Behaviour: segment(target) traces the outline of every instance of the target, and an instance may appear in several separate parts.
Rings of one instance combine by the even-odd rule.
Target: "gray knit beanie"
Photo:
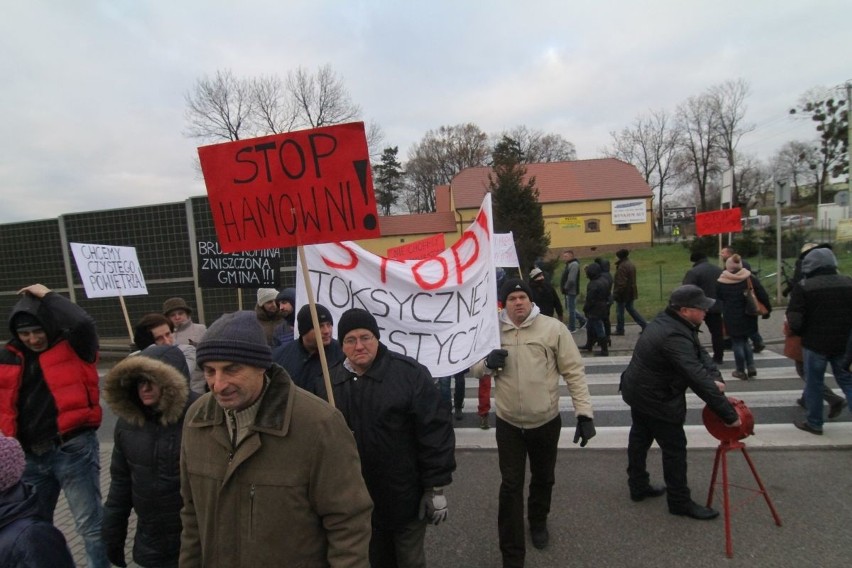
[[[24,471],[26,463],[24,452],[19,442],[14,438],[4,436],[0,433],[0,493],[1,493],[15,486],[20,480]]]
[[[196,349],[196,360],[199,367],[209,361],[224,361],[242,363],[267,370],[272,364],[271,350],[267,343],[265,333],[253,312],[245,311],[240,311],[223,315],[213,323],[203,336]]]

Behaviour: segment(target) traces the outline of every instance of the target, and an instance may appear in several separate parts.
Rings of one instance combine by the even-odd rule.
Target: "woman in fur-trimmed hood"
[[[117,364],[106,376],[103,394],[106,401],[119,419],[115,427],[114,446],[110,470],[111,485],[104,509],[103,536],[109,560],[116,566],[126,566],[124,548],[130,510],[135,509],[138,520],[132,559],[142,567],[177,567],[180,544],[181,523],[179,514],[183,503],[180,494],[179,459],[183,421],[187,409],[200,395],[189,391],[188,381],[189,373],[183,353],[175,346],[153,345],[136,356],[132,356]]]

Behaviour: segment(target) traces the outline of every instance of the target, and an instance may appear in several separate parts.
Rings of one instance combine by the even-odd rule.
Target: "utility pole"
[[[845,86],[846,88],[846,107],[847,113],[848,161],[847,186],[847,191],[852,192],[852,82],[847,81]]]
[[[782,239],[781,216],[781,208],[789,199],[788,191],[785,191],[787,180],[776,180],[777,188],[775,197],[776,215],[776,305],[780,305],[782,294],[781,280],[782,254]]]

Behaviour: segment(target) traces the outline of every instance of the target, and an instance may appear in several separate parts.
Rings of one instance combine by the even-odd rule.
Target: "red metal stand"
[[[731,514],[728,471],[727,455],[728,451],[739,449],[745,458],[757,483],[759,490],[750,487],[734,486],[763,496],[771,512],[777,526],[781,526],[782,522],[771,500],[753,463],[748,454],[744,443],[734,440],[723,440],[717,448],[707,502],[707,507],[712,507],[714,493],[720,462],[722,471],[722,484],[725,535],[726,539],[726,553],[728,558],[733,558],[733,550],[730,518]]]

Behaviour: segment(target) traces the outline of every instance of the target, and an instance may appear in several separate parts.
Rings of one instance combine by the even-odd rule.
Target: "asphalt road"
[[[527,568],[588,567],[653,568],[712,567],[848,567],[852,534],[849,529],[852,524],[852,449],[787,450],[754,449],[747,450],[783,522],[778,528],[763,497],[750,490],[758,488],[741,452],[729,453],[732,512],[733,559],[726,558],[723,516],[711,521],[698,521],[668,514],[664,497],[634,503],[628,499],[625,450],[564,450],[559,453],[549,526],[552,541],[546,550],[535,550],[527,540]],[[497,539],[497,498],[500,484],[496,450],[468,450],[457,452],[458,470],[446,492],[451,513],[447,523],[427,530],[427,555],[429,566],[494,568],[502,566]],[[693,450],[689,452],[689,476],[694,500],[705,503],[714,460],[713,450]],[[661,482],[660,450],[652,450],[648,462],[653,481]],[[713,504],[722,508],[720,487]]]

